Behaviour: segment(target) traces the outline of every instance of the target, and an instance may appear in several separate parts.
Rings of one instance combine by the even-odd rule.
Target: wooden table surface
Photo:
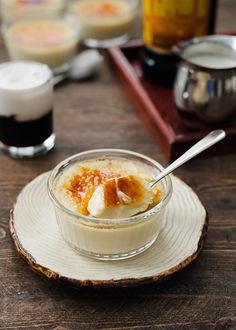
[[[73,154],[85,150],[104,147],[126,148],[143,153],[166,165],[163,157],[155,143],[137,115],[112,71],[105,62],[98,78],[93,81],[81,83],[68,83],[57,89],[55,95],[55,129],[57,136],[57,148],[45,157],[29,160],[14,160],[1,153],[0,158],[0,329],[159,329],[236,329],[236,153],[222,157],[194,160],[175,172],[199,194],[209,213],[209,230],[203,250],[198,259],[185,269],[161,284],[118,290],[84,289],[76,290],[59,284],[42,277],[31,271],[25,262],[19,257],[12,244],[8,228],[9,211],[18,194],[25,184],[41,173],[50,169],[60,161]],[[236,0],[221,0],[219,9],[218,30],[235,28]],[[1,61],[6,59],[5,50],[1,47]]]

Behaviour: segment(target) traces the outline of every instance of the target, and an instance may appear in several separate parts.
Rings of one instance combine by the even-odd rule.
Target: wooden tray
[[[172,161],[182,154],[187,149],[210,131],[217,128],[222,128],[226,131],[227,137],[217,145],[202,154],[204,157],[212,155],[217,155],[236,151],[236,118],[226,123],[215,125],[207,125],[197,120],[192,123],[187,124],[182,117],[178,114],[173,101],[173,94],[171,88],[166,88],[151,84],[144,76],[142,70],[140,62],[140,53],[143,43],[139,41],[133,41],[120,48],[112,48],[108,50],[108,54],[118,75],[121,79],[123,87],[130,97],[144,122],[153,135],[168,161]],[[188,127],[193,123],[193,128]]]

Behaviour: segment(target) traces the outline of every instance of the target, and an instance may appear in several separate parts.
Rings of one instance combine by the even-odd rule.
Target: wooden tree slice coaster
[[[60,235],[52,205],[47,193],[47,183],[48,173],[44,173],[25,186],[19,195],[14,208],[10,213],[10,232],[15,246],[20,255],[24,257],[31,268],[49,278],[69,283],[75,286],[123,287],[159,281],[180,270],[185,267],[198,256],[202,247],[207,228],[207,213],[199,199],[192,189],[181,180],[172,175],[173,189],[173,194],[162,220],[162,229],[156,242],[144,253],[132,258],[120,261],[98,261],[83,256],[69,247]]]

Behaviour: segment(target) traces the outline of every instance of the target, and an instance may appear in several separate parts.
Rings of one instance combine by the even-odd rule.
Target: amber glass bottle
[[[217,0],[143,0],[143,32],[144,48],[142,54],[142,64],[145,74],[153,81],[163,85],[172,85],[178,60],[171,52],[171,47],[180,41],[204,35],[211,34],[214,32],[215,15],[216,11]]]

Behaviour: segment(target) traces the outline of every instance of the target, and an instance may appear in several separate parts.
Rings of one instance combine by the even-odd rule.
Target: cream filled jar
[[[153,192],[153,198],[148,207],[138,209],[138,213],[128,217],[118,200],[114,202],[115,198],[111,190],[108,190],[108,201],[114,204],[107,203],[107,208],[112,207],[119,207],[119,212],[109,217],[110,212],[102,213],[105,215],[99,218],[92,215],[88,206],[95,189],[102,184],[106,183],[121,177],[135,177],[148,182],[161,171],[162,167],[155,161],[145,156],[130,151],[114,149],[101,149],[99,150],[92,150],[78,154],[67,159],[54,168],[50,175],[48,182],[48,191],[55,209],[55,212],[58,224],[62,236],[69,245],[77,250],[82,254],[95,258],[105,260],[117,260],[131,257],[144,251],[152,245],[157,238],[162,226],[162,216],[166,206],[171,196],[172,190],[171,180],[169,176],[163,179],[155,188]],[[138,204],[137,195],[134,203]],[[122,189],[123,194],[126,191]]]
[[[77,49],[79,38],[79,28],[75,21],[68,19],[43,19],[28,20],[18,21],[12,24],[5,24],[2,29],[5,42],[8,53],[11,60],[30,60],[40,62],[46,64],[56,72],[64,71],[68,68],[69,62],[75,54]]]
[[[132,28],[137,12],[137,0],[76,0],[71,2],[69,9],[70,13],[74,15],[81,27],[81,38],[86,45],[90,47],[99,47],[104,48],[120,44],[125,42],[129,39]]]
[[[65,0],[38,0],[34,1],[30,0],[1,0],[0,4],[1,6],[1,13],[3,21],[9,23],[14,22],[17,20],[25,18],[53,18],[60,17],[64,11],[66,3]]]

